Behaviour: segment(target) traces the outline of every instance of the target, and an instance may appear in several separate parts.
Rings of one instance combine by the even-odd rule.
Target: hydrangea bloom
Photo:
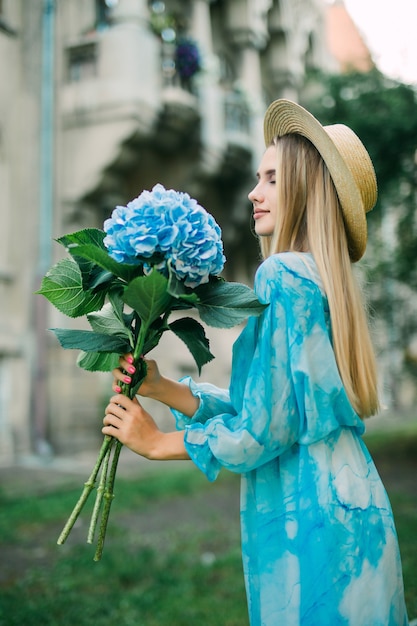
[[[143,191],[140,195],[125,206],[116,206],[111,217],[104,222],[105,236],[104,243],[111,257],[119,262],[137,265],[142,264],[146,273],[152,266],[148,260],[156,255],[161,255],[162,261],[157,264],[158,270],[166,274],[169,263],[175,275],[189,287],[195,287],[208,281],[210,275],[219,275],[223,268],[225,260],[220,228],[212,216],[186,193],[166,189],[159,183],[150,191]]]

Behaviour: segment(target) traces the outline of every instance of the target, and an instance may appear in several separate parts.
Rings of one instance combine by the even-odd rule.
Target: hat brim
[[[340,124],[324,127],[314,116],[301,106],[294,102],[282,99],[274,102],[267,109],[264,120],[264,135],[266,147],[270,146],[275,137],[281,137],[288,134],[299,134],[310,140],[322,157],[328,169],[335,186],[341,206],[348,240],[350,259],[355,262],[360,259],[365,252],[367,240],[367,231],[366,214],[363,199],[354,177],[335,143],[336,139],[343,139],[343,143],[357,141],[363,147],[359,139],[348,127]]]

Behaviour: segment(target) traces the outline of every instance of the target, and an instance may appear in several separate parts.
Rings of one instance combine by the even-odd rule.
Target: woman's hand
[[[114,379],[112,388],[115,393],[120,393],[122,390],[121,383],[130,384],[132,380],[132,376],[135,372],[134,360],[131,354],[127,354],[119,358],[120,366],[112,371]],[[157,393],[158,386],[162,381],[162,377],[159,371],[156,361],[144,359],[147,366],[147,374],[145,379],[142,383],[137,392],[140,395],[144,397],[154,397]]]
[[[170,459],[174,460],[189,459],[184,444],[184,432],[164,433],[160,431],[152,417],[140,404],[136,398],[132,400],[121,394],[112,397],[105,411],[105,416],[103,420],[104,426],[102,430],[103,434],[113,436],[134,452],[146,458],[156,460],[165,460]]]
[[[197,410],[200,402],[199,398],[193,395],[188,385],[165,377],[160,374],[156,361],[152,360],[144,359],[147,367],[147,374],[137,392],[139,395],[156,400],[180,412],[189,417],[193,416]],[[114,379],[112,389],[116,394],[120,394],[122,390],[121,383],[129,385],[132,381],[132,376],[135,371],[132,354],[127,354],[119,358],[120,366],[112,371]]]
[[[136,398],[132,400],[121,394],[112,397],[108,405],[105,410],[104,425],[102,430],[103,434],[112,436],[116,438],[122,443],[138,454],[147,458],[153,458],[153,451],[157,446],[158,440],[162,434],[155,422],[149,413],[145,411]]]

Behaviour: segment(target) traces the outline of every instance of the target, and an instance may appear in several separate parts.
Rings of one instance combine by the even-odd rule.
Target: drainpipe
[[[52,259],[52,237],[54,182],[54,169],[53,165],[54,145],[54,34],[55,0],[43,0],[42,17],[42,51],[40,149],[40,166],[38,260],[36,282],[39,289],[41,280],[51,265]],[[43,457],[49,457],[53,451],[48,440],[48,404],[47,378],[48,374],[47,345],[48,306],[47,299],[41,296],[35,296],[35,322],[36,348],[34,358],[32,377],[32,383],[33,429],[32,434],[35,453]]]

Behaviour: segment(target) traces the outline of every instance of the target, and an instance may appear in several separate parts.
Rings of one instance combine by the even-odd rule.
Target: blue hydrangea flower
[[[225,260],[220,228],[212,216],[186,193],[166,189],[158,183],[151,191],[143,191],[140,195],[125,206],[117,206],[112,213],[111,217],[104,222],[105,237],[104,242],[110,256],[118,262],[144,266],[145,273],[149,272],[152,266],[150,259],[156,255],[162,257],[162,261],[158,260],[157,269],[166,274],[168,265],[171,265],[173,273],[189,287],[195,287],[208,281],[210,275],[219,276],[224,266]]]

